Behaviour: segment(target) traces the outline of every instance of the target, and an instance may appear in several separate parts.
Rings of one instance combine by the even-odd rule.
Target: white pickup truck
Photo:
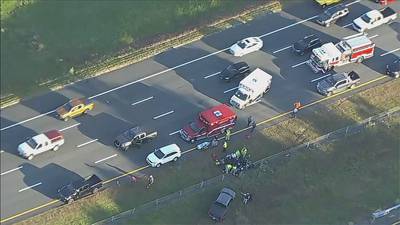
[[[58,150],[60,146],[64,144],[64,138],[62,134],[58,131],[56,130],[52,130],[41,134],[37,135],[29,139],[25,142],[19,145],[18,148],[18,153],[23,157],[29,159],[27,160],[31,160],[37,155],[50,150],[56,151]]]
[[[240,81],[238,89],[234,95],[230,98],[230,104],[237,108],[242,109],[248,106],[256,103],[260,101],[264,94],[270,89],[272,78],[272,76],[262,70],[257,68],[246,77]]]
[[[353,27],[356,31],[360,32],[364,32],[368,30],[390,22],[396,19],[397,17],[397,13],[392,8],[388,7],[385,8],[380,10],[372,10],[353,20]]]

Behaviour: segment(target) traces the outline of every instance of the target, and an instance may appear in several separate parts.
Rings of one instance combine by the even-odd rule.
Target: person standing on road
[[[215,136],[211,142],[211,146],[213,147],[217,147],[218,145],[218,138]]]
[[[154,183],[154,178],[151,174],[150,176],[149,174],[148,183],[146,187],[147,189],[151,187],[150,186]]]
[[[228,141],[230,140],[231,133],[231,129],[229,128],[228,128],[225,133],[226,133],[225,136],[225,140]]]
[[[252,125],[253,120],[252,116],[249,116],[247,122],[247,127],[250,127],[251,123]]]
[[[228,147],[228,145],[227,141],[224,141],[223,148],[223,152],[227,152],[226,151]]]
[[[301,107],[301,105],[300,101],[294,103],[294,108],[292,112],[292,118],[296,118],[296,116]]]
[[[253,119],[253,122],[252,122],[250,130],[247,136],[248,140],[249,139],[255,130],[255,129],[257,125],[257,124]]]

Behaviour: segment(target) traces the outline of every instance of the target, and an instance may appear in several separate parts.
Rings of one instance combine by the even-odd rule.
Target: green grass
[[[256,193],[262,204],[253,204],[262,209],[245,209],[233,212],[235,221],[231,221],[227,224],[261,223],[257,218],[270,218],[270,223],[317,223],[343,221],[356,218],[388,204],[400,197],[395,191],[400,181],[394,180],[398,170],[394,164],[398,158],[398,139],[399,127],[398,123],[389,130],[374,128],[372,134],[355,136],[336,146],[330,146],[326,152],[311,152],[297,157],[286,165],[285,160],[271,164],[275,166],[284,165],[274,175],[268,174],[249,175],[231,181],[235,188],[250,190]],[[395,91],[400,87],[400,80],[396,80],[368,90],[346,99],[333,102],[329,105],[320,105],[300,111],[298,119],[284,121],[278,125],[260,130],[249,140],[243,139],[243,135],[233,136],[231,145],[234,148],[246,145],[253,160],[260,159],[345,126],[353,124],[372,115],[400,105],[399,93]],[[211,160],[211,152],[196,152],[186,155],[187,159],[167,165],[160,170],[142,171],[147,174],[152,173],[156,179],[154,186],[149,190],[145,190],[143,180],[137,184],[108,190],[92,198],[74,203],[73,205],[53,210],[18,224],[30,225],[35,224],[71,224],[88,224],[143,204],[220,174],[218,169]],[[197,224],[210,223],[204,213],[220,187],[217,185],[209,194],[202,195],[199,205],[193,205],[197,214],[190,212],[190,201],[184,201],[183,205],[174,210],[171,223],[178,222],[185,224],[199,219]],[[162,222],[162,211],[141,218],[136,222]],[[370,107],[371,113],[364,111],[366,105]],[[315,209],[321,214],[311,216]],[[241,207],[239,203],[235,203],[234,209]],[[329,214],[337,209],[337,215]],[[286,208],[291,209],[290,214],[285,211]],[[346,214],[345,210],[350,210],[351,214]],[[329,203],[329,207],[321,207]],[[381,184],[388,184],[386,188]],[[347,206],[342,202],[349,202]],[[302,208],[303,202],[307,206]],[[182,211],[182,215],[175,214]],[[291,217],[292,214],[300,218]]]
[[[24,96],[47,89],[45,83],[67,77],[74,78],[69,72],[72,67],[76,70],[89,62],[96,61],[104,57],[114,55],[121,51],[137,47],[137,44],[150,41],[158,38],[185,31],[191,27],[208,22],[227,15],[231,15],[257,3],[245,1],[204,0],[195,0],[187,1],[172,0],[168,1],[37,1],[24,7],[19,8],[2,22],[2,27],[6,31],[1,33],[1,95],[12,94],[19,96]],[[18,1],[2,1],[2,11],[11,11],[18,5]]]

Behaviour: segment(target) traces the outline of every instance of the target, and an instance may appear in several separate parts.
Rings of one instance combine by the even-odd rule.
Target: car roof
[[[131,133],[135,135],[133,136],[135,136],[140,133],[143,133],[144,131],[144,129],[143,128],[139,126],[135,126],[135,127],[129,129],[126,131],[133,132]]]
[[[346,8],[343,4],[339,4],[332,6],[325,10],[326,11],[332,12],[333,11],[335,12],[340,11]]]
[[[219,203],[220,203],[224,205],[228,205],[228,204],[235,196],[235,192],[232,190],[228,188],[223,188],[220,193],[216,201]]]
[[[228,106],[224,104],[220,104],[220,105],[215,106],[200,113],[200,115],[207,123],[212,124],[217,122],[220,120],[231,117],[237,114]]]
[[[178,145],[176,144],[171,144],[160,148],[159,150],[165,154],[168,154],[174,152],[180,152],[180,149]]]
[[[62,135],[59,131],[55,130],[51,130],[44,133],[44,135],[48,137],[47,138],[51,140],[57,138],[61,136],[62,138]]]
[[[248,64],[245,62],[238,62],[231,65],[232,66],[234,67],[232,68],[238,69],[244,67],[248,67]]]

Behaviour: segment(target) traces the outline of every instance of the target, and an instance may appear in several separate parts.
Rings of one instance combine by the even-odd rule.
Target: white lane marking
[[[371,39],[375,38],[379,36],[377,33],[376,35],[374,35],[368,38]]]
[[[382,54],[379,56],[384,56],[397,51],[400,50],[400,48],[399,48],[392,50]]]
[[[212,74],[211,74],[204,77],[204,79],[208,79],[209,78],[217,75],[221,73],[222,72],[217,72]]]
[[[146,98],[139,101],[135,102],[131,104],[132,106],[138,104],[139,104],[146,101],[150,100],[154,98],[154,96],[153,96]]]
[[[362,0],[356,0],[356,1],[346,4],[346,6],[349,6],[356,3],[360,2]]]
[[[22,168],[24,166],[20,166],[20,167],[15,168],[7,171],[0,174],[2,176],[9,173],[13,172]]]
[[[46,113],[42,114],[41,114],[37,116],[30,118],[14,124],[10,125],[0,129],[0,131],[2,131],[16,126],[30,121],[36,119],[47,115],[52,113],[56,111],[57,110],[53,110]]]
[[[164,116],[174,113],[174,110],[172,110],[170,111],[154,117],[152,118],[155,120]]]
[[[92,140],[82,144],[75,146],[78,148],[82,147],[89,144],[97,141],[99,139],[95,139],[93,140]]]
[[[4,153],[4,150],[1,150],[0,153]]]
[[[102,162],[109,159],[117,156],[119,154],[116,154],[112,155],[108,157],[101,159],[95,162],[95,164]]]
[[[295,68],[306,63],[308,60],[305,61],[300,63],[299,63],[290,67]]]
[[[285,50],[292,47],[292,45],[285,47],[275,51],[272,53],[277,53]]]
[[[238,87],[234,87],[234,88],[229,89],[223,92],[226,93],[227,93],[234,90],[238,89]]]
[[[171,136],[175,134],[180,132],[180,130],[176,130],[178,131],[175,131],[169,134],[169,136]]]
[[[330,76],[332,74],[327,74],[323,76],[315,79],[311,80],[311,83],[317,81],[326,77]]]
[[[38,186],[42,184],[42,182],[39,182],[39,183],[29,186],[25,188],[19,190],[18,192],[23,192],[24,191],[32,188]]]
[[[345,28],[352,25],[352,23],[348,24],[342,27]]]
[[[75,124],[65,128],[58,130],[61,132],[74,127],[80,125],[80,123],[76,123],[78,124]]]
[[[274,31],[269,32],[259,36],[261,38],[267,36],[268,36],[275,33],[286,29],[294,26],[305,22],[313,19],[318,17],[318,15],[314,15],[316,16],[313,16],[309,18],[299,21],[290,25],[288,25],[284,27],[278,29]]]
[[[215,52],[214,52],[193,60],[187,62],[164,70],[140,79],[125,84],[111,89],[92,96],[87,99],[92,99],[106,94],[120,89],[131,85],[137,83],[141,82],[154,77],[159,76],[159,75],[176,69],[187,65],[192,63],[209,57],[220,53],[225,51],[230,48],[228,47]],[[274,31],[269,32],[259,36],[261,38],[278,32],[308,21],[318,17],[318,15],[316,15],[297,22],[278,29]],[[2,131],[13,127],[30,121],[47,115],[56,111],[57,110],[53,110],[48,112],[31,118],[14,124],[8,126],[0,129],[0,131]],[[354,4],[355,2],[354,3],[350,3],[350,4]],[[355,1],[358,2],[359,0]]]

